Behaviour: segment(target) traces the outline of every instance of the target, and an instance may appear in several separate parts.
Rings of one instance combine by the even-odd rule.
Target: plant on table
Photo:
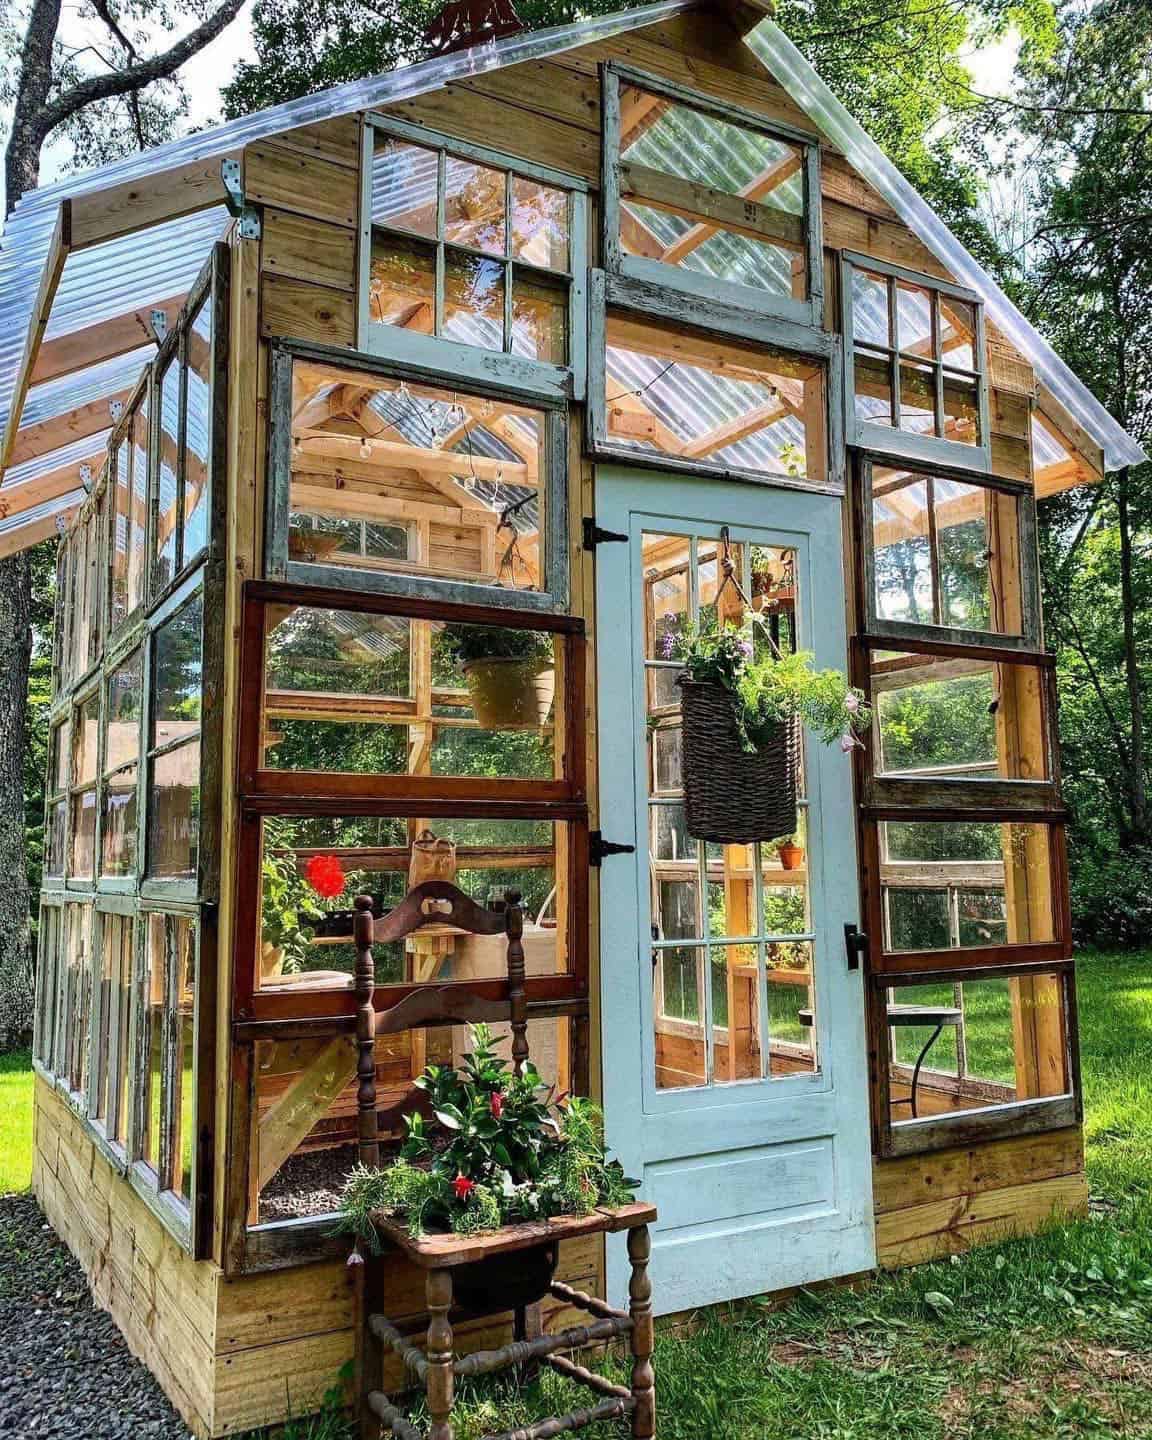
[[[730,693],[742,748],[750,754],[770,743],[783,723],[797,717],[825,744],[839,742],[844,750],[851,750],[871,722],[871,712],[859,690],[850,686],[842,673],[834,669],[815,669],[811,652],[778,652],[759,616],[749,611],[744,624],[700,627],[690,625],[665,637],[665,658],[681,660],[691,681],[718,685]]]
[[[313,922],[321,920],[333,907],[334,902],[346,894],[354,877],[346,873],[338,856],[326,854],[312,855],[301,868],[294,852],[288,847],[289,835],[277,828],[274,821],[266,821],[262,865],[262,938],[265,954],[274,957],[273,969],[287,973],[297,973],[302,967],[315,932]]]
[[[519,1077],[495,1051],[490,1027],[480,1023],[468,1030],[471,1048],[458,1067],[430,1065],[415,1083],[428,1097],[439,1130],[432,1131],[419,1112],[405,1117],[407,1136],[399,1158],[385,1168],[358,1167],[348,1179],[343,1198],[343,1227],[374,1246],[377,1242],[372,1216],[379,1212],[404,1221],[413,1236],[431,1230],[470,1234],[497,1229],[500,1225],[569,1214],[589,1214],[596,1206],[629,1204],[636,1186],[605,1153],[601,1112],[590,1101],[569,1096],[557,1099],[529,1061]]]

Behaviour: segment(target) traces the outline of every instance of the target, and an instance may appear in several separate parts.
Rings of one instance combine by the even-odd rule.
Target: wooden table
[[[489,1440],[541,1440],[606,1420],[630,1417],[634,1440],[651,1440],[655,1433],[652,1303],[647,1268],[650,1256],[649,1225],[656,1220],[656,1207],[638,1202],[617,1209],[601,1208],[586,1216],[567,1216],[510,1226],[482,1235],[434,1234],[413,1238],[404,1226],[385,1216],[374,1217],[375,1226],[386,1240],[425,1272],[425,1293],[429,1319],[425,1349],[403,1334],[385,1314],[369,1313],[366,1263],[356,1266],[359,1307],[357,1382],[363,1440],[390,1434],[401,1440],[455,1440],[450,1418],[455,1380],[543,1363],[603,1397],[600,1404],[559,1417],[552,1416]],[[591,1323],[550,1334],[529,1334],[522,1307],[517,1313],[516,1337],[510,1345],[456,1358],[450,1314],[453,1305],[454,1275],[460,1268],[589,1235],[626,1231],[631,1270],[627,1313],[554,1280],[549,1287],[550,1295],[589,1314]],[[410,1376],[424,1385],[431,1422],[425,1437],[382,1392],[383,1355],[388,1349],[401,1357]],[[558,1353],[627,1336],[632,1358],[631,1385],[619,1386]],[[493,1313],[510,1309],[494,1296]]]

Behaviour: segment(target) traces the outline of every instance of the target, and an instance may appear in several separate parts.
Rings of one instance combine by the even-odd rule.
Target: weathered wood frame
[[[465,382],[497,383],[534,397],[543,395],[579,401],[585,396],[587,357],[586,295],[589,186],[585,179],[374,112],[364,118],[361,161],[359,277],[357,307],[357,341],[361,350],[399,364],[410,363],[457,376]],[[521,177],[569,192],[569,270],[564,272],[526,263],[526,272],[551,278],[568,286],[568,366],[559,366],[503,351],[491,351],[436,335],[429,335],[369,320],[369,285],[374,228],[404,238],[423,238],[385,225],[374,225],[372,218],[372,153],[377,132],[438,153],[438,212],[443,210],[445,157],[449,155],[506,172],[507,195],[513,177]],[[445,242],[423,239],[436,253],[435,306],[438,319],[443,312]],[[504,258],[452,243],[453,250],[506,264],[506,280],[516,273],[509,230]],[[506,338],[510,338],[513,286],[505,283],[504,314]]]
[[[1041,612],[1035,493],[1030,484],[988,474],[963,471],[932,461],[905,462],[905,458],[876,450],[862,450],[855,453],[854,511],[862,580],[859,612],[862,633],[867,636],[912,643],[943,642],[955,647],[982,648],[988,652],[1020,652],[1021,658],[1041,659]],[[1016,500],[1019,593],[1022,619],[1021,635],[962,629],[940,625],[888,620],[878,617],[876,606],[876,571],[872,529],[873,472],[876,465],[895,466],[1003,494]]]
[[[940,969],[897,977],[870,974],[866,991],[867,1029],[875,1153],[884,1158],[923,1153],[994,1140],[1046,1132],[1083,1124],[1083,1108],[1079,1054],[1078,1017],[1074,965],[1068,960],[1010,967],[989,966],[960,969]],[[1012,1101],[971,1110],[892,1123],[890,1102],[891,1030],[886,1017],[888,987],[914,984],[967,982],[989,979],[1026,979],[1038,976],[1054,976],[1060,985],[1064,1044],[1063,1061],[1069,1089],[1064,1095]]]
[[[717,99],[655,75],[613,62],[601,65],[602,125],[602,165],[601,188],[602,260],[606,273],[680,293],[692,301],[694,321],[723,331],[726,312],[737,308],[750,318],[781,319],[822,333],[825,307],[819,147],[817,134],[766,119],[764,115]],[[621,134],[620,84],[633,86],[714,118],[799,148],[803,157],[805,244],[808,298],[802,301],[703,275],[664,262],[623,254],[620,238],[621,204],[620,150]],[[597,343],[593,334],[589,354],[594,357]]]
[[[849,444],[885,453],[933,468],[939,465],[980,473],[991,471],[992,459],[990,396],[983,299],[965,287],[858,252],[844,250],[840,257],[841,330],[845,347],[843,411]],[[855,404],[855,355],[851,275],[854,269],[867,270],[893,281],[902,281],[974,306],[976,333],[973,340],[974,371],[968,372],[976,377],[981,444],[971,445],[937,436],[924,436],[893,426],[878,425],[857,419]],[[937,412],[942,404],[943,361],[908,354],[907,358],[933,367]],[[889,353],[891,393],[898,403],[900,391],[899,365],[903,352],[894,347]],[[896,347],[900,337],[895,328],[894,286],[889,286],[889,324]]]
[[[439,602],[461,601],[465,606],[486,606],[541,615],[566,609],[569,601],[567,491],[568,429],[566,400],[553,395],[515,391],[508,385],[467,378],[463,385],[451,370],[303,342],[283,341],[272,344],[270,364],[270,421],[265,512],[265,577],[304,586],[346,590],[352,577],[361,591]],[[492,585],[364,569],[355,566],[305,563],[288,558],[288,534],[292,465],[292,368],[296,360],[442,387],[497,401],[507,400],[540,409],[545,417],[544,458],[548,471],[544,541],[547,584],[543,591],[515,590]]]
[[[594,269],[591,273],[589,293],[589,371],[586,416],[586,446],[594,457],[671,473],[738,481],[771,488],[784,488],[839,495],[845,493],[844,442],[840,397],[841,339],[824,331],[807,330],[786,321],[752,317],[731,307],[709,309],[706,313],[713,330],[704,323],[705,312],[690,314],[694,324],[685,324],[686,302],[660,286]],[[696,334],[718,342],[733,335],[800,358],[824,369],[824,421],[826,440],[826,481],[742,469],[708,462],[707,458],[687,459],[658,452],[636,450],[617,444],[609,433],[607,410],[607,378],[606,355],[608,318],[610,310]]]

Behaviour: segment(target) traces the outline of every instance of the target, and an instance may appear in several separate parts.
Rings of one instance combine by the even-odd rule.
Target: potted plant
[[[375,1221],[381,1216],[401,1221],[412,1236],[439,1231],[473,1236],[509,1225],[564,1215],[588,1215],[597,1207],[629,1204],[636,1187],[605,1154],[602,1115],[590,1101],[569,1096],[557,1098],[529,1062],[518,1077],[495,1051],[490,1027],[481,1023],[468,1029],[470,1048],[458,1068],[430,1065],[414,1083],[427,1097],[434,1120],[431,1126],[420,1112],[405,1116],[407,1135],[398,1159],[382,1169],[359,1167],[350,1176],[344,1192],[342,1225],[375,1251],[380,1243]],[[456,1296],[465,1308],[482,1313],[495,1295],[502,1309],[535,1302],[545,1293],[554,1273],[555,1246],[546,1245],[484,1260],[457,1273]]]
[[[302,969],[309,944],[316,932],[316,925],[330,912],[325,904],[343,896],[350,880],[337,856],[320,854],[312,856],[301,870],[294,853],[278,845],[285,837],[275,829],[272,822],[266,822],[265,843],[262,865],[262,924],[260,966],[261,982],[267,983]]]
[[[778,844],[777,849],[782,868],[790,871],[799,869],[803,863],[805,854],[804,848],[797,843],[795,836],[789,836]]]
[[[555,665],[549,637],[533,630],[465,625],[453,627],[447,634],[445,648],[462,668],[478,725],[487,730],[539,729],[546,724],[555,697]]]
[[[716,843],[744,844],[792,835],[796,829],[800,726],[807,725],[823,743],[839,743],[846,752],[859,743],[856,735],[870,724],[870,711],[840,671],[815,669],[809,652],[781,653],[776,649],[763,621],[749,610],[744,624],[700,629],[690,626],[665,638],[665,655],[685,663],[677,682],[682,692],[682,770],[687,826],[692,837]]]

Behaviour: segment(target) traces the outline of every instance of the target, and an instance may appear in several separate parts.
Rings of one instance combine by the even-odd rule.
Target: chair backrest
[[[359,1159],[363,1165],[379,1166],[375,1041],[378,1036],[428,1024],[464,1024],[508,1018],[511,1026],[513,1072],[521,1075],[528,1057],[523,914],[520,891],[506,890],[503,910],[484,909],[449,881],[431,880],[413,888],[393,910],[379,919],[373,918],[371,896],[358,896],[354,902],[355,992],[357,1002]],[[375,1011],[375,968],[373,943],[394,943],[430,925],[451,925],[470,934],[507,935],[505,996],[497,1001],[477,995],[459,985],[426,986],[410,993],[389,1010]]]

